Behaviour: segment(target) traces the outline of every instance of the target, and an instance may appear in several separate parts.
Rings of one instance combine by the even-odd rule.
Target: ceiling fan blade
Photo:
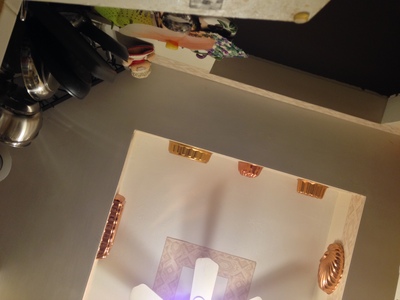
[[[162,298],[160,297],[154,292],[146,285],[144,284],[140,284],[132,289],[130,296],[130,300],[162,300]]]
[[[219,268],[218,264],[209,258],[200,258],[196,260],[196,261],[192,286],[190,300],[211,300],[215,285]]]

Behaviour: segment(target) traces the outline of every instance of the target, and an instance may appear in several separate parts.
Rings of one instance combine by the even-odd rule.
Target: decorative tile
[[[337,289],[329,298],[331,300],[338,300],[342,299],[350,265],[351,259],[352,257],[358,231],[361,220],[362,215],[364,206],[366,200],[365,196],[354,194],[351,199],[349,208],[347,214],[345,224],[343,231],[343,241],[342,239],[345,255],[345,263],[343,275],[340,283]]]
[[[165,300],[174,300],[175,294],[178,286],[182,268],[186,267],[194,269],[197,258],[207,257],[216,262],[219,266],[218,276],[228,279],[227,288],[224,295],[224,300],[247,300],[252,280],[256,265],[256,262],[236,256],[173,238],[167,236],[154,284],[153,289],[159,296]]]

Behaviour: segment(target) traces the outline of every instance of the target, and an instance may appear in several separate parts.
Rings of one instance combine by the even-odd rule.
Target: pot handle
[[[93,25],[89,19],[85,18],[82,22],[77,28],[80,31],[85,35],[100,45],[104,50],[109,51],[123,60],[127,62],[129,55],[127,48],[100,29]]]

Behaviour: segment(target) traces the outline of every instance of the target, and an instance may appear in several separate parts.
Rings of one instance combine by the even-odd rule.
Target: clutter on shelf
[[[232,20],[221,17],[213,17],[146,11],[121,8],[101,7],[95,6],[94,11],[108,22],[117,27],[119,32],[127,36],[146,39],[153,39],[158,41],[165,42],[167,49],[188,48],[200,59],[210,56],[218,60],[234,57],[246,58],[247,54],[241,49],[236,46],[232,41],[238,30],[237,26]]]
[[[139,45],[128,48],[129,56],[128,61],[123,61],[123,66],[129,68],[133,77],[141,79],[148,77],[151,72],[151,61],[155,54],[153,45],[149,43],[144,43]]]

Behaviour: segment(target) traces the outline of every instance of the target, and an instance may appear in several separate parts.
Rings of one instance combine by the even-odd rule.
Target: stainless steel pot
[[[52,75],[44,65],[42,61],[41,62],[36,55],[36,59],[33,58],[30,47],[23,47],[21,50],[21,69],[24,82],[26,88],[29,94],[34,100],[38,101],[48,99],[52,97],[57,91],[60,85],[56,79]]]
[[[14,95],[8,96],[3,96],[0,100],[0,141],[10,146],[19,148],[28,146],[38,134],[42,125],[42,114],[39,103],[25,96],[23,92],[19,92]]]
[[[12,164],[12,160],[8,147],[5,146],[0,144],[0,181],[4,180],[9,174],[11,169]]]

